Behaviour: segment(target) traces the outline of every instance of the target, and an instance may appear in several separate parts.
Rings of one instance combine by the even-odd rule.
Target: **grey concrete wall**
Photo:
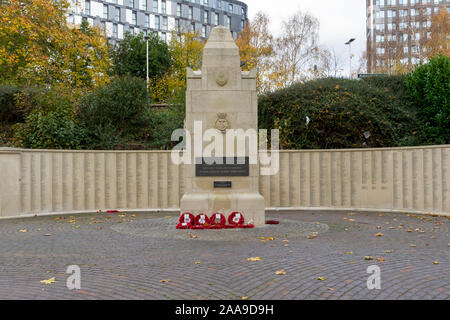
[[[378,149],[291,151],[280,151],[280,172],[276,176],[260,176],[260,192],[265,198],[267,208],[316,208],[390,210],[443,214],[450,214],[450,145],[426,147]],[[175,209],[179,207],[179,200],[183,193],[185,173],[182,166],[172,165],[169,151],[67,151],[0,149],[0,217],[5,217],[54,212],[80,212],[110,209]]]

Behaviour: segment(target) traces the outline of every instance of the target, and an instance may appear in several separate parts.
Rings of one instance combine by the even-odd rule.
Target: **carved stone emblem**
[[[226,133],[226,130],[230,128],[230,124],[227,118],[227,114],[225,113],[218,113],[217,115],[218,117],[215,123],[215,128],[220,131],[224,134]]]
[[[225,70],[221,70],[217,73],[216,78],[216,82],[219,86],[223,87],[224,86],[228,83],[228,74]]]

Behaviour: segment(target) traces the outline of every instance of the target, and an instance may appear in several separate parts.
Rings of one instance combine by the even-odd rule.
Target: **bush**
[[[420,120],[424,123],[424,129],[427,143],[450,143],[450,58],[442,55],[430,59],[429,63],[417,67],[406,79],[406,86],[414,104],[418,110]]]
[[[185,90],[180,90],[172,100],[168,101],[169,107],[165,110],[151,110],[151,126],[149,127],[147,147],[154,149],[162,149],[169,150],[179,143],[171,141],[171,136],[174,130],[184,128],[185,110]]]
[[[4,85],[0,85],[0,122],[4,124],[13,124],[19,122],[23,122],[32,109],[35,105],[34,100],[40,89],[36,88],[25,88],[14,86]]]
[[[46,113],[39,111],[32,112],[27,118],[25,123],[18,126],[16,134],[16,146],[27,148],[46,149],[81,149],[85,142],[86,136],[83,128],[78,125],[68,111],[60,109]]]
[[[402,145],[412,145],[418,143],[417,131],[420,126],[411,107],[397,89],[391,89],[388,83],[395,82],[398,87],[402,88],[402,82],[400,78],[381,79],[381,78],[365,81],[327,78],[294,85],[288,88],[264,95],[259,98],[259,127],[266,129],[280,129],[280,148],[285,149],[315,149],[365,147],[390,147]]]
[[[81,100],[79,109],[77,113],[77,119],[85,128],[90,141],[88,148],[97,149],[105,149],[124,148],[123,144],[132,143],[136,141],[142,142],[145,138],[145,132],[148,128],[150,124],[148,100],[148,91],[144,80],[134,77],[126,76],[121,78],[116,78],[110,83],[102,87],[97,88],[94,92],[83,97]]]

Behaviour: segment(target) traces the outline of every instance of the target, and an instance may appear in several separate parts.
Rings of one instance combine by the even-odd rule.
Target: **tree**
[[[129,75],[146,79],[146,65],[147,61],[146,44],[143,33],[141,33],[134,35],[129,32],[126,32],[123,40],[113,47],[111,51],[111,55],[113,63],[113,73],[118,76]],[[158,35],[152,34],[149,38],[148,42],[149,50],[149,56],[148,60],[149,64],[149,78],[160,77],[168,70],[170,63],[170,57],[167,44],[158,37]]]
[[[256,69],[257,73],[257,88],[258,92],[262,92],[267,91],[270,87],[268,81],[269,77],[268,75],[271,65],[270,60],[274,53],[273,42],[273,37],[269,30],[269,25],[270,21],[268,15],[262,12],[258,12],[253,20],[244,27],[236,41],[236,43],[239,49],[241,60],[246,62],[246,64],[243,68],[243,70],[249,70]]]
[[[316,18],[309,14],[298,11],[282,24],[282,29],[281,36],[276,39],[276,45],[277,57],[274,59],[273,70],[271,78],[276,88],[284,88],[298,81],[306,80],[306,73],[311,67],[311,63],[317,58],[319,53],[318,40],[319,22]]]
[[[450,143],[450,58],[441,54],[430,59],[429,63],[420,66],[406,78],[406,84],[414,103],[419,111],[419,115],[425,126],[425,130],[429,141],[441,143]]]
[[[108,81],[107,71],[110,66],[106,37],[102,34],[98,28],[90,27],[86,33],[86,26],[72,28],[67,25],[66,18],[68,3],[64,0],[24,0],[20,1],[0,1],[0,82],[23,85],[44,85],[66,84],[73,87],[90,87],[100,85]]]
[[[431,24],[431,29],[430,38],[428,38],[425,45],[427,49],[427,56],[430,57],[436,56],[441,53],[446,56],[450,56],[450,28],[449,15],[445,7],[442,7],[438,14],[433,17]]]
[[[203,48],[205,43],[199,39],[199,35],[197,33],[189,32],[179,35],[173,32],[169,44],[170,62],[170,66],[166,73],[160,78],[156,78],[150,81],[150,85],[152,100],[156,102],[167,102],[178,97],[180,91],[185,90],[186,86],[186,68],[189,67],[195,70],[200,69],[202,61]]]

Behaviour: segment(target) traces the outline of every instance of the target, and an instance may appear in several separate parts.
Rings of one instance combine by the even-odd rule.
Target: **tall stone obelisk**
[[[185,128],[191,133],[192,148],[199,137],[194,137],[194,123],[201,123],[203,132],[209,129],[215,129],[223,138],[223,148],[224,159],[228,156],[225,149],[227,142],[227,129],[241,129],[246,132],[249,128],[258,131],[257,110],[256,71],[245,72],[241,70],[239,51],[228,28],[219,26],[212,29],[210,37],[204,48],[201,72],[187,69],[186,114]],[[249,147],[250,139],[246,139],[245,157],[241,157],[231,165],[226,159],[223,164],[211,164],[204,157],[192,153],[192,164],[185,164],[186,176],[185,191],[180,204],[182,212],[191,212],[195,214],[202,212],[210,215],[216,212],[221,212],[227,217],[231,212],[238,211],[242,213],[247,223],[252,223],[256,226],[262,226],[265,222],[265,206],[264,199],[259,192],[259,163],[250,163],[250,156],[258,158],[257,145],[256,150]],[[203,142],[203,149],[212,142]],[[237,156],[239,146],[236,142],[235,151]]]

